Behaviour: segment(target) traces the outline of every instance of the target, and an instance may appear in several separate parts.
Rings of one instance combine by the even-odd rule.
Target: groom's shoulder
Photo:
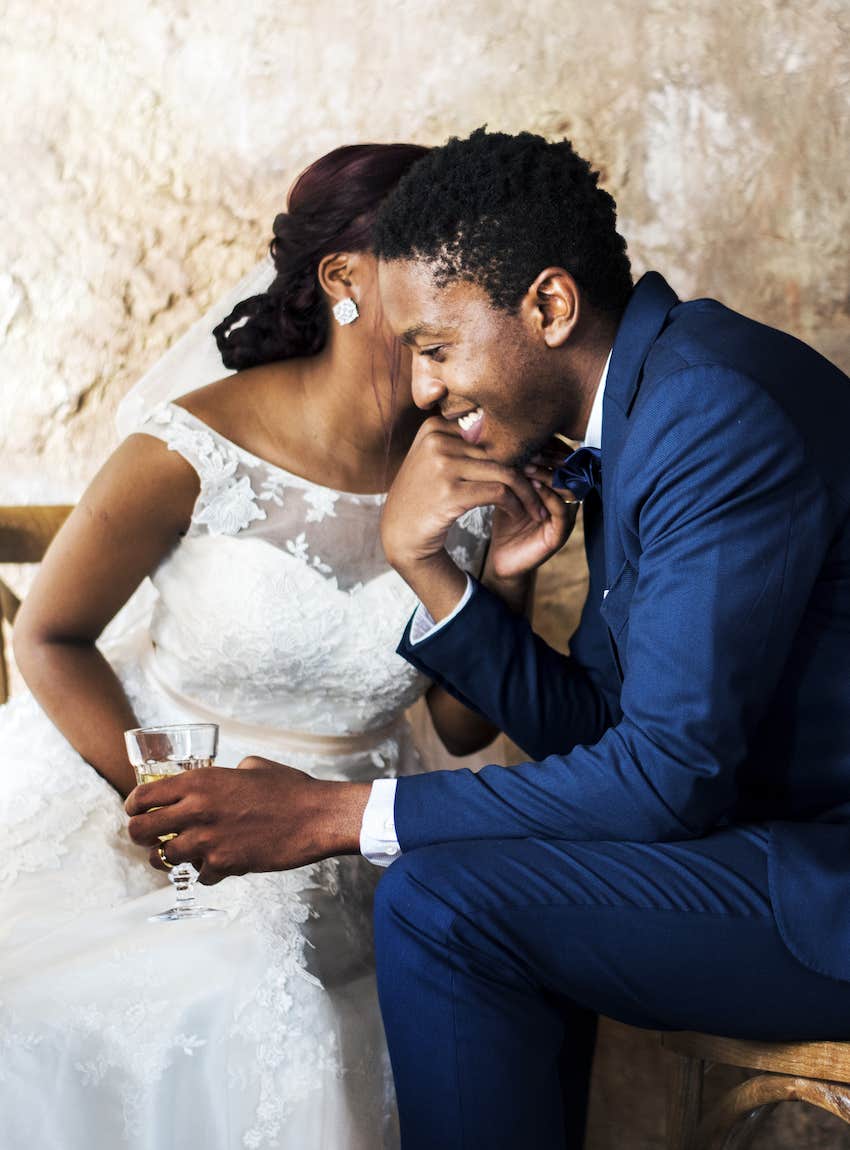
[[[632,424],[660,420],[678,426],[695,420],[711,422],[728,405],[745,405],[766,388],[770,392],[776,385],[776,363],[781,359],[779,344],[790,337],[737,312],[716,300],[706,298],[678,303],[672,308],[665,325],[650,347],[643,366],[636,402],[632,414]]]
[[[640,385],[630,418],[630,447],[637,452],[666,448],[668,441],[683,437],[712,447],[752,443],[771,436],[791,447],[802,442],[820,460],[845,460],[846,452],[839,429],[850,425],[850,382],[842,371],[811,347],[795,337],[742,314],[711,298],[675,304],[645,360]]]
[[[823,387],[845,386],[848,378],[838,368],[813,348],[791,334],[747,316],[710,297],[678,303],[671,311],[668,322],[651,348],[644,367],[644,381],[649,384],[675,373],[682,388],[699,387],[709,375],[736,376],[752,385],[764,388],[778,396],[789,386],[798,387],[801,376],[819,381]]]

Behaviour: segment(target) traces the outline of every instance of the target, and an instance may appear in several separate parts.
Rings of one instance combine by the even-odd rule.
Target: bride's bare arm
[[[95,644],[103,629],[148,574],[152,573],[187,529],[199,487],[198,476],[185,460],[152,436],[136,435],[129,437],[106,462],[49,548],[34,584],[19,613],[14,632],[14,652],[22,675],[45,712],[80,754],[124,797],[136,785],[124,748],[123,731],[138,724],[116,674]]]

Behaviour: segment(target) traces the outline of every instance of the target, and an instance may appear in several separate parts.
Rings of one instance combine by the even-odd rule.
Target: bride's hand
[[[369,797],[371,784],[339,783],[317,780],[294,768],[253,756],[242,761],[238,770],[213,767],[183,773],[134,788],[124,805],[130,817],[129,832],[134,842],[150,848],[150,863],[158,869],[166,869],[159,852],[160,845],[170,866],[189,861],[198,867],[200,883],[213,884],[230,875],[291,869],[337,854],[357,853],[363,812]],[[175,838],[161,844],[160,836],[176,834]]]

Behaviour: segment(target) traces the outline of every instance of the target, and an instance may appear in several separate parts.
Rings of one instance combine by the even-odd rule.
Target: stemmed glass
[[[182,772],[212,766],[217,750],[219,727],[213,723],[177,724],[135,729],[124,732],[129,761],[133,767],[139,784],[150,783]],[[176,891],[175,905],[169,910],[151,917],[150,921],[171,922],[223,914],[221,910],[197,905],[195,901],[195,888],[198,872],[190,862],[176,864],[168,870],[168,876]],[[173,833],[159,836],[161,844],[175,837]]]

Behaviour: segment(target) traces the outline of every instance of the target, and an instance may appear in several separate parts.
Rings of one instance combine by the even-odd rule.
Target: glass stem
[[[174,886],[176,894],[176,907],[180,910],[187,910],[193,907],[195,898],[195,886],[196,872],[194,867],[186,862],[175,867],[169,874],[170,881]]]

